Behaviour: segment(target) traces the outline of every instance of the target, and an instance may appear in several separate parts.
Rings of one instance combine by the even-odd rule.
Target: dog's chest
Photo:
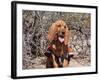
[[[63,54],[66,50],[67,49],[65,45],[64,46],[64,41],[62,44],[61,42],[57,40],[55,43],[56,48],[55,52],[60,56],[63,55]]]

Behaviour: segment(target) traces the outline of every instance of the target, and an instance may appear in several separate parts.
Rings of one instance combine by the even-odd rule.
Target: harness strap
[[[60,65],[62,65],[64,60],[65,59],[69,61],[69,58],[68,53],[64,53],[61,57],[56,56],[53,52],[52,54],[56,57],[55,60],[55,61],[59,62]]]
[[[64,53],[62,57],[61,56],[61,61],[63,64],[64,59],[68,60],[68,53]]]

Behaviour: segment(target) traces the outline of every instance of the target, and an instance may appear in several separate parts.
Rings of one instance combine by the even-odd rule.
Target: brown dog
[[[47,68],[58,67],[67,67],[69,62],[68,47],[69,36],[69,32],[68,28],[66,24],[63,20],[59,20],[55,22],[50,26],[48,33],[48,39],[50,43],[47,51],[45,55],[47,56],[47,61],[46,66]]]

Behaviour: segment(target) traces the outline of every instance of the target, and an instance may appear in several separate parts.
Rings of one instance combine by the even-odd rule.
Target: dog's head
[[[68,26],[66,24],[63,20],[58,20],[56,21],[51,25],[49,29],[48,36],[49,41],[52,41],[57,33],[58,37],[63,38],[64,38],[64,42],[66,46],[68,44],[69,34]]]

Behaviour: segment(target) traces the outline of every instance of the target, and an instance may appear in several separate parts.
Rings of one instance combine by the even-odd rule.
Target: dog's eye
[[[66,26],[63,27],[66,28]]]
[[[61,25],[56,25],[59,27],[61,27]]]

